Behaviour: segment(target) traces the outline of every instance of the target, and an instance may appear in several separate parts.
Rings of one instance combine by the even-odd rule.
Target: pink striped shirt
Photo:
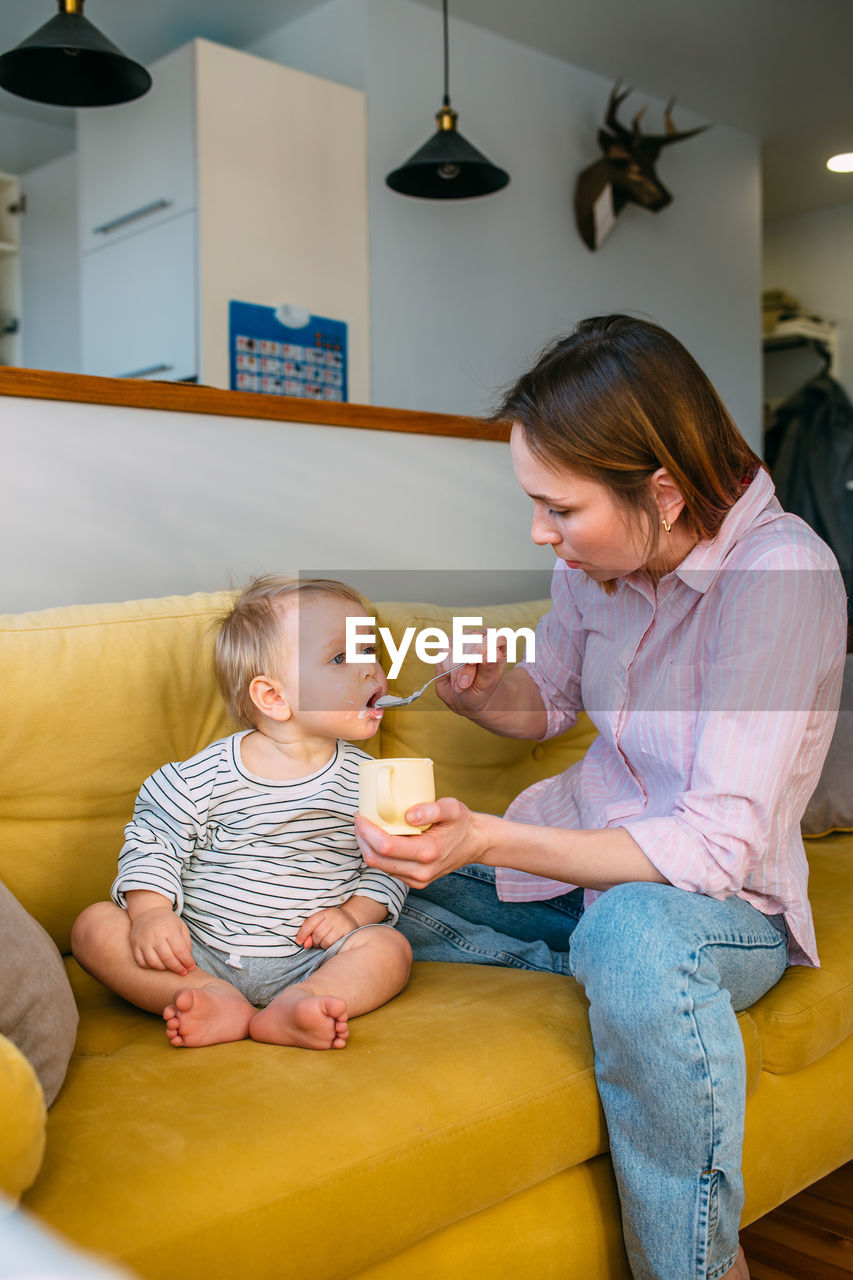
[[[584,707],[600,732],[583,760],[558,776],[535,783],[511,803],[505,817],[528,824],[579,829],[625,828],[657,869],[673,885],[719,899],[736,894],[769,915],[783,912],[789,928],[791,963],[819,963],[807,890],[808,868],[799,824],[826,756],[837,715],[846,644],[846,599],[841,575],[831,551],[802,520],[781,510],[769,475],[762,468],[727,515],[716,538],[701,542],[654,588],[642,573],[625,576],[611,596],[581,571],[557,562],[552,583],[552,606],[537,627],[535,663],[523,664],[539,688],[548,711],[547,739],[567,730]],[[568,891],[566,883],[503,868],[497,872],[498,893],[503,900],[546,899]],[[598,895],[587,889],[586,903]]]

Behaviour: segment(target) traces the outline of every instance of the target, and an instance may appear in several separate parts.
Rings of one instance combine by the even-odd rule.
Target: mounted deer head
[[[711,126],[705,125],[686,131],[677,131],[670,116],[675,99],[671,99],[664,110],[665,134],[644,135],[639,127],[645,108],[635,114],[630,130],[617,120],[618,109],[631,91],[630,87],[621,92],[621,81],[617,81],[610,95],[605,120],[606,128],[598,130],[598,140],[605,156],[581,172],[577,179],[574,202],[577,227],[583,240],[592,251],[600,246],[625,204],[631,202],[656,212],[670,203],[673,198],[657,177],[655,165],[663,147],[694,137]]]

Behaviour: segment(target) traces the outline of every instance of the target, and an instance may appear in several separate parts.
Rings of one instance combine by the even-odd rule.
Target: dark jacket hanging
[[[848,618],[853,623],[853,603],[850,598],[853,590],[853,405],[842,387],[826,373],[820,373],[776,409],[765,437],[765,459],[773,477],[780,503],[785,509],[802,517],[830,546],[838,559],[848,592]]]

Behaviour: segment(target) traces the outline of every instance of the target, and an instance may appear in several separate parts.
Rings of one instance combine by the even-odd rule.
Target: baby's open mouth
[[[384,713],[384,708],[376,708],[375,704],[382,692],[381,687],[378,687],[369,697],[365,705],[365,710],[366,714],[378,719],[382,717]]]

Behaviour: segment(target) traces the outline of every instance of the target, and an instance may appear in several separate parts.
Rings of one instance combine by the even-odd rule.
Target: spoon
[[[400,697],[393,695],[387,694],[377,699],[374,706],[380,709],[401,707],[412,703],[418,699],[433,682],[462,666],[471,664],[463,662],[457,664],[446,671],[438,674],[427,681],[422,688],[406,697]]]

